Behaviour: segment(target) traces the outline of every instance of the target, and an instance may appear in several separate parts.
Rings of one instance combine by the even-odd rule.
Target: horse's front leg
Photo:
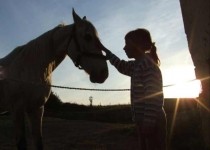
[[[33,138],[34,144],[36,148],[36,150],[43,150],[42,134],[42,119],[44,111],[44,106],[42,107],[30,112],[28,112],[28,116],[31,128],[31,130]]]
[[[20,150],[26,150],[27,148],[25,133],[25,118],[24,109],[23,111],[20,107],[20,109],[14,109],[12,112],[12,118],[14,123],[16,135],[17,149]]]

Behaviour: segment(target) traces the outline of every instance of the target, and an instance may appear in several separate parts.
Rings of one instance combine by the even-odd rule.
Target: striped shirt
[[[131,103],[132,117],[134,122],[140,122],[144,121],[155,122],[159,113],[160,111],[161,113],[163,106],[163,102],[162,81],[162,77],[161,72],[159,68],[151,59],[147,54],[144,56],[139,60],[127,61],[121,60],[116,56],[113,54],[111,54],[110,61],[111,64],[116,67],[116,68],[119,72],[123,74],[131,77],[131,94],[130,92],[131,99]]]

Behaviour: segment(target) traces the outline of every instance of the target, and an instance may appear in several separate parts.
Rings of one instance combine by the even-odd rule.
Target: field
[[[131,125],[119,124],[103,123],[91,121],[73,120],[67,120],[55,118],[48,118],[47,116],[44,120],[43,132],[45,149],[48,150],[95,150],[104,150],[108,149],[112,150],[117,149],[136,149],[137,144],[136,141],[136,136],[133,131],[134,127]],[[1,130],[0,141],[0,150],[15,150],[15,144],[13,133],[13,129],[10,121],[6,117],[1,118],[1,122],[4,121],[4,124],[1,123]],[[31,139],[28,144],[31,145]],[[27,137],[31,137],[27,133]]]
[[[138,150],[136,129],[135,128],[131,121],[129,106],[128,105],[108,106],[97,106],[90,107],[88,106],[70,105],[57,109],[53,113],[52,109],[47,109],[43,122],[43,135],[45,150],[116,150]],[[166,100],[165,107],[167,113],[169,142],[170,146],[170,150],[204,150],[199,128],[200,128],[200,121],[196,102],[192,100],[184,100],[180,101],[174,126],[172,124],[175,108],[176,100]],[[0,150],[15,150],[15,140],[13,127],[9,114],[4,116],[0,116]],[[29,130],[27,129],[28,144],[30,148],[32,144]],[[67,109],[71,107],[73,109]]]

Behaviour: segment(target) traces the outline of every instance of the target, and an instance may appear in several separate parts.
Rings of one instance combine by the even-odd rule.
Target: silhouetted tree
[[[63,103],[59,97],[58,95],[53,92],[51,92],[50,96],[46,104],[45,103],[45,107],[46,109],[55,110],[59,109]]]
[[[92,107],[93,101],[93,97],[91,95],[89,98],[90,103],[90,107]]]

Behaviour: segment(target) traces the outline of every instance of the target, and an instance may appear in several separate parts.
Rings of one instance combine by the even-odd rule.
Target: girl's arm
[[[134,61],[127,61],[121,60],[115,55],[111,53],[109,55],[109,60],[112,65],[115,66],[116,69],[121,73],[128,76],[131,76],[132,71],[134,67]]]

